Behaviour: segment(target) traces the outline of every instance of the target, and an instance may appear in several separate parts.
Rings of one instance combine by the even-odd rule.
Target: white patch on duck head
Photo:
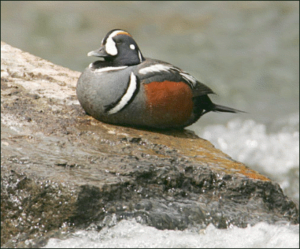
[[[126,35],[131,36],[129,33],[123,30],[115,30],[107,37],[105,47],[105,51],[110,55],[114,56],[118,54],[118,50],[117,49],[116,44],[112,38],[120,34],[122,34]]]

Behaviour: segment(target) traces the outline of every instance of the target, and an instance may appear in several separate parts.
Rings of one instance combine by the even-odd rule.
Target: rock
[[[231,158],[216,148],[209,142],[196,136],[193,132],[187,130],[161,132],[116,126],[102,123],[85,114],[78,102],[75,93],[76,82],[80,74],[29,54],[2,42],[1,47],[1,176],[1,245],[5,247],[27,247],[44,245],[48,238],[62,236],[62,232],[78,228],[94,227],[100,229],[105,226],[110,226],[122,219],[135,218],[138,222],[162,229],[184,229],[190,227],[201,229],[212,223],[219,228],[226,228],[232,225],[243,227],[263,221],[270,223],[281,222],[298,223],[298,210],[295,204],[284,195],[278,184]]]

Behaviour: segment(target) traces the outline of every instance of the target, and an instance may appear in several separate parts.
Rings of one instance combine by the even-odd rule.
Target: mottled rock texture
[[[97,229],[115,224],[120,219],[134,218],[139,222],[163,229],[184,229],[190,227],[201,229],[212,223],[219,228],[226,228],[231,225],[242,227],[262,221],[271,223],[278,222],[298,223],[298,211],[296,205],[284,195],[279,185],[241,163],[234,160],[213,146],[210,142],[200,138],[188,130],[161,132],[115,126],[102,123],[85,114],[78,102],[75,93],[76,82],[80,74],[29,54],[2,42],[1,48],[1,242],[4,247],[16,246],[20,247],[40,246],[45,244],[48,238],[61,236],[61,231],[91,226]]]

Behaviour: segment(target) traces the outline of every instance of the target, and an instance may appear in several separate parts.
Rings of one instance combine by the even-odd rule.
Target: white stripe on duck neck
[[[116,67],[107,67],[96,69],[93,71],[96,73],[100,73],[114,71],[121,70],[126,68],[129,66],[120,66]],[[92,62],[89,66],[89,68],[93,68],[93,64]]]

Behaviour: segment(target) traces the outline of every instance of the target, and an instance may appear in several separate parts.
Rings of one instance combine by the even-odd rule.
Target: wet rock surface
[[[219,228],[226,228],[232,225],[243,227],[263,221],[271,223],[280,222],[298,223],[298,211],[296,205],[284,195],[278,184],[234,160],[188,130],[160,132],[115,126],[102,123],[85,114],[78,102],[75,93],[76,83],[80,73],[56,65],[22,51],[2,42],[1,48],[1,242],[3,247],[27,247],[44,245],[49,237],[60,237],[67,231],[78,228],[94,228],[99,229],[116,224],[117,220],[134,218],[139,222],[162,229],[184,229],[190,227],[201,229],[212,223]]]

